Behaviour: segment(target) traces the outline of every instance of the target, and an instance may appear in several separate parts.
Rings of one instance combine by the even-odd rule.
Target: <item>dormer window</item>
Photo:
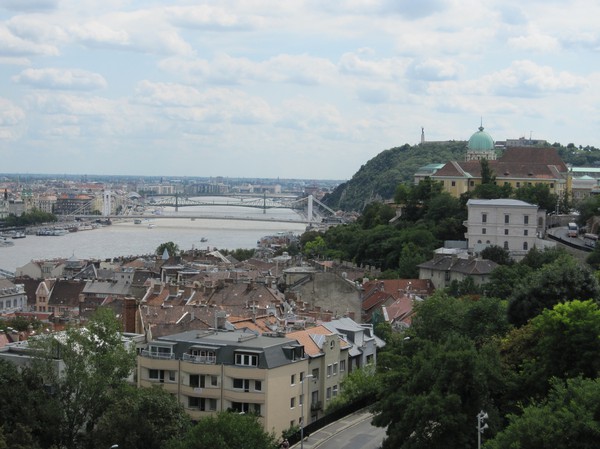
[[[235,365],[242,366],[258,366],[259,359],[258,354],[245,353],[241,352],[235,352]]]

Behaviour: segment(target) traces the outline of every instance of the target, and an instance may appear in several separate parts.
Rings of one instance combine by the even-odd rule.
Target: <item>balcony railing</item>
[[[175,354],[171,353],[161,353],[153,352],[146,350],[142,350],[141,353],[142,356],[145,357],[156,359],[170,360],[175,358]]]
[[[183,354],[182,359],[184,361],[201,364],[215,364],[216,362],[216,356],[202,356],[186,354]]]

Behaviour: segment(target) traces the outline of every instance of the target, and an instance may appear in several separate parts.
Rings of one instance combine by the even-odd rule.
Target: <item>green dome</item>
[[[468,142],[468,149],[474,151],[486,151],[493,150],[495,147],[494,141],[490,135],[486,132],[484,130],[483,126],[479,126],[479,131],[474,133],[470,138]]]

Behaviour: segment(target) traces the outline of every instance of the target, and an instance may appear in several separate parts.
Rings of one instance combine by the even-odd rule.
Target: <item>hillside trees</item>
[[[327,195],[322,201],[330,207],[347,211],[360,211],[368,204],[374,201],[385,201],[393,198],[398,185],[404,183],[412,183],[416,171],[421,167],[430,163],[443,163],[450,160],[458,160],[463,158],[466,147],[466,141],[453,141],[449,142],[427,143],[412,146],[407,144],[383,151],[363,165],[350,180],[338,186],[332,193]]]

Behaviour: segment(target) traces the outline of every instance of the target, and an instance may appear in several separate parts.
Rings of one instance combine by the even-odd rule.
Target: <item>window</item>
[[[456,182],[455,181],[451,181],[451,185],[452,187],[456,186]]]
[[[331,364],[327,366],[327,377],[330,377],[332,374],[332,366]]]
[[[326,391],[326,399],[329,400],[331,399],[332,390],[331,387],[328,387]]]
[[[299,397],[299,406],[303,406],[304,402],[304,394],[301,394]]]
[[[258,355],[254,354],[240,353],[236,353],[235,356],[235,363],[236,365],[245,366],[258,366]]]
[[[211,386],[216,387],[218,386],[218,376],[214,375],[211,375],[210,378],[211,382]]]
[[[255,380],[254,383],[254,387],[255,391],[262,391],[262,381],[259,380]]]
[[[317,380],[319,377],[319,370],[320,369],[316,368],[312,370],[312,375],[314,380]]]
[[[524,224],[527,225],[529,224],[529,217],[528,215],[524,215]]]
[[[526,228],[524,231],[524,236],[528,236],[528,231]]]
[[[217,400],[213,398],[208,398],[188,397],[188,408],[196,408],[202,411],[216,411],[217,407]]]
[[[480,240],[478,240],[477,243],[480,244],[483,242]]]
[[[291,377],[290,383],[291,385],[295,385],[295,374],[292,374]]]
[[[528,250],[528,244],[527,242],[523,242],[523,250]]]
[[[470,186],[474,186],[475,185],[474,181],[470,181]]]
[[[516,182],[516,187],[519,188],[520,186],[520,182]]]
[[[508,229],[504,229],[504,235],[508,235],[509,234],[509,230]]]
[[[295,408],[295,397],[292,397],[290,400],[290,408]]]
[[[505,241],[503,246],[505,250],[508,250],[509,248],[508,242],[506,241]]]
[[[233,402],[232,401],[231,408],[232,410],[237,413],[248,413],[252,412],[255,413],[259,415],[261,414],[261,408],[260,404],[249,403]]]
[[[482,234],[486,234],[486,230],[487,232],[486,228],[482,228]]]
[[[450,271],[446,271],[445,274],[445,279],[446,281],[450,281],[451,277],[451,275]]]
[[[242,379],[234,378],[233,381],[233,388],[236,389],[242,389],[246,392],[249,392],[250,388],[250,383],[249,379]]]
[[[300,372],[299,379],[301,384],[303,382],[305,373],[304,372]]]
[[[337,396],[338,392],[338,385],[334,385],[332,389],[332,396],[335,397]]]
[[[336,363],[334,364],[333,365],[333,375],[337,375],[338,369],[338,364]]]
[[[482,216],[482,223],[487,223],[487,213],[483,213]]]
[[[550,188],[553,189],[554,187],[554,183],[550,183]]]
[[[510,220],[509,221],[509,216],[510,215],[506,214],[504,216],[504,222],[505,224],[509,224]]]
[[[340,372],[345,372],[346,368],[346,360],[342,360],[338,363],[340,363]]]
[[[198,388],[200,385],[200,376],[196,374],[197,375],[190,375],[189,378],[189,386],[191,387]]]

